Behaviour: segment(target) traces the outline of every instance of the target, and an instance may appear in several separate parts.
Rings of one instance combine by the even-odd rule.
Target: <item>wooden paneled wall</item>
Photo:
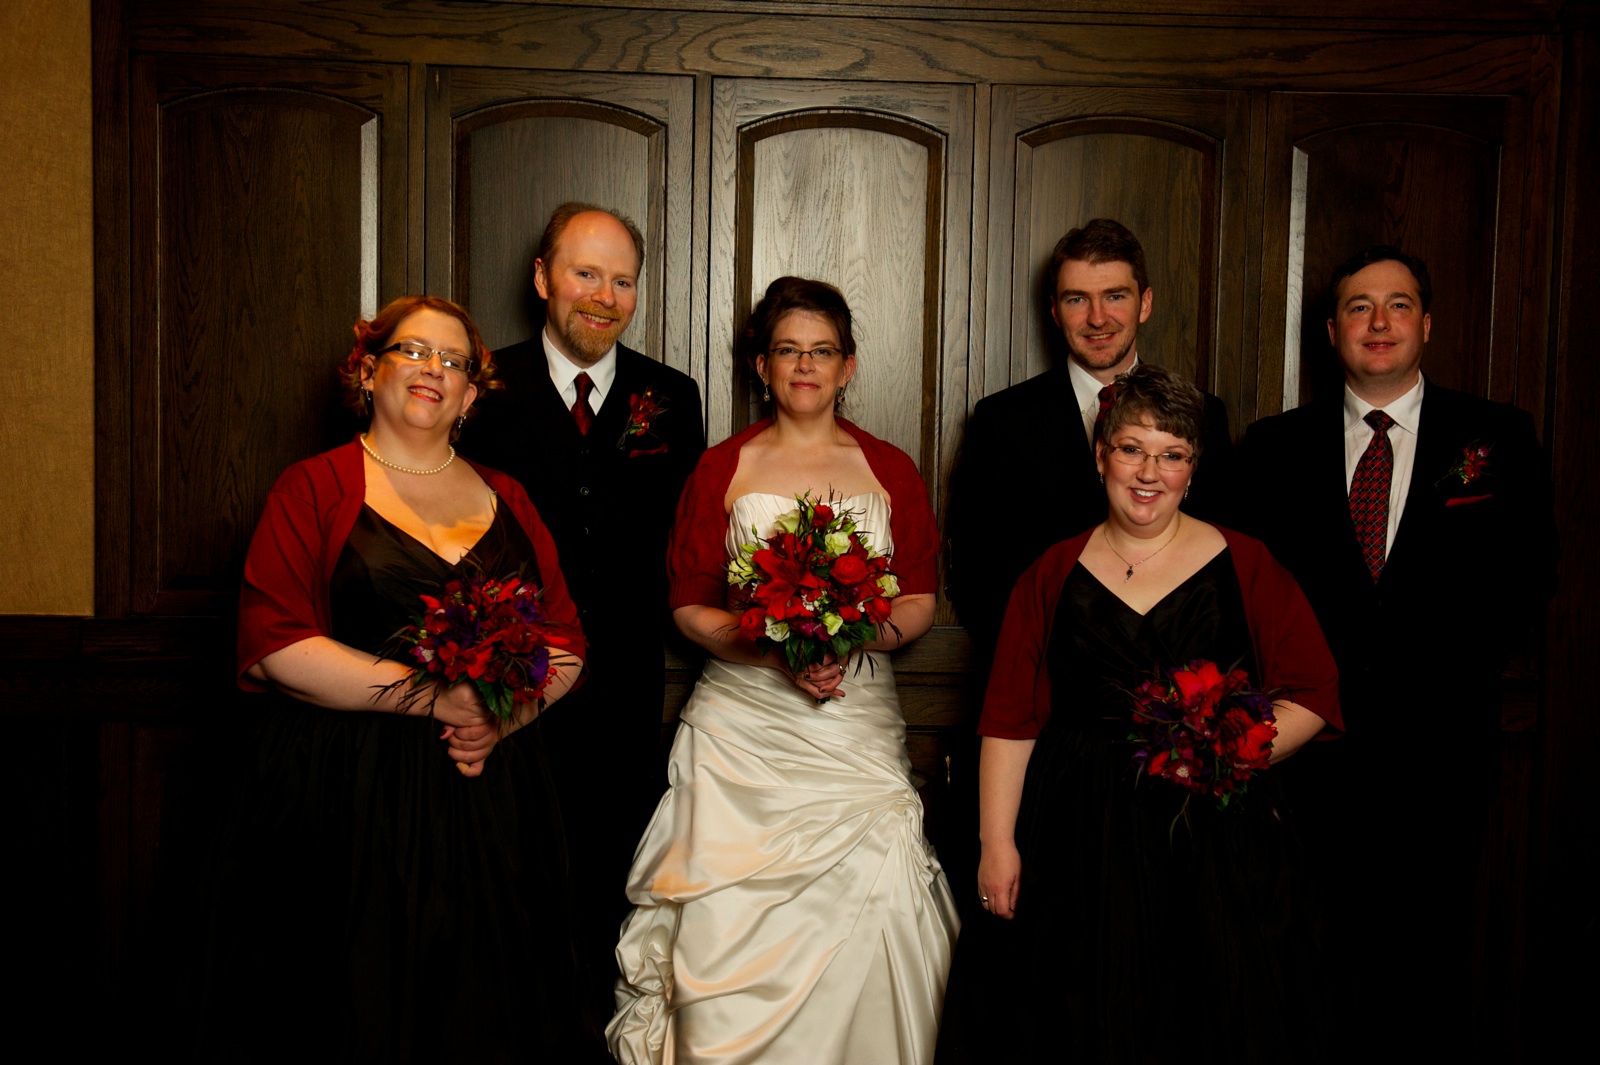
[[[355,318],[401,292],[427,290],[467,301],[495,347],[532,335],[532,251],[550,207],[572,197],[618,206],[646,233],[640,312],[627,340],[701,382],[713,440],[747,424],[758,410],[750,373],[731,359],[732,340],[768,280],[795,271],[838,283],[860,319],[861,371],[849,415],[916,457],[941,511],[971,405],[1058,359],[1039,291],[1049,249],[1064,230],[1098,214],[1122,218],[1144,240],[1156,302],[1140,352],[1189,375],[1228,401],[1234,430],[1301,400],[1328,380],[1321,279],[1355,246],[1391,239],[1430,259],[1437,289],[1428,371],[1446,384],[1528,407],[1544,433],[1572,431],[1561,387],[1588,372],[1563,360],[1569,303],[1597,275],[1572,227],[1589,210],[1572,154],[1593,147],[1566,107],[1593,103],[1594,66],[1567,67],[1567,53],[1592,57],[1591,6],[1519,0],[1463,15],[1454,2],[1349,0],[1335,24],[1284,0],[977,1],[965,4],[671,0],[655,4],[334,0],[215,5],[166,0],[95,0],[97,334],[95,615],[27,644],[35,688],[64,671],[76,679],[62,698],[100,724],[56,730],[62,759],[39,786],[67,791],[89,775],[105,789],[91,824],[71,801],[56,808],[95,839],[109,972],[146,981],[156,965],[139,940],[144,915],[172,905],[165,887],[195,864],[178,843],[198,835],[206,709],[227,705],[227,633],[242,552],[266,488],[281,467],[351,432],[331,377]],[[917,767],[937,793],[950,737],[972,719],[967,643],[942,596],[938,628],[897,662]],[[1528,731],[1573,710],[1536,701],[1537,680],[1524,683],[1507,758],[1520,790],[1507,798],[1508,859],[1486,874],[1517,907],[1533,891],[1522,882],[1537,745]],[[1551,628],[1551,685],[1568,691],[1577,660],[1567,636]],[[99,699],[123,677],[141,678],[108,715]]]

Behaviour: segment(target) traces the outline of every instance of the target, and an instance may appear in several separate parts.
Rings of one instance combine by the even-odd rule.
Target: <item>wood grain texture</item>
[[[791,264],[842,287],[866,337],[913,371],[914,388],[904,379],[891,384],[894,366],[866,391],[870,402],[853,407],[864,428],[897,442],[918,461],[931,485],[939,483],[941,394],[948,362],[965,360],[966,221],[970,216],[970,162],[952,171],[953,158],[971,159],[970,90],[941,86],[868,86],[845,83],[727,80],[715,84],[710,303],[712,309],[707,403],[709,437],[720,439],[758,413],[748,378],[724,358],[756,297]],[[916,417],[914,434],[890,421],[908,408]],[[881,358],[863,347],[863,372]]]
[[[1235,402],[1239,388],[1239,338],[1245,317],[1239,252],[1244,240],[1248,120],[1245,97],[1241,93],[1122,91],[1002,86],[995,88],[991,143],[989,282],[983,380],[988,393],[1033,376],[1067,357],[1048,310],[1054,280],[1045,276],[1052,247],[1066,231],[1096,217],[1113,217],[1129,227],[1144,245],[1154,300],[1151,319],[1140,328],[1140,356],[1182,372],[1208,389],[1223,381],[1225,401]]]
[[[429,144],[430,286],[466,302],[492,348],[527,339],[543,324],[542,310],[531,282],[536,244],[553,208],[569,199],[594,202],[629,214],[647,237],[638,313],[625,339],[631,346],[686,370],[691,365],[690,289],[693,87],[689,79],[633,75],[561,76],[525,71],[455,69],[434,71]]]
[[[753,306],[773,278],[786,275],[820,278],[837,286],[853,308],[858,370],[849,388],[847,411],[849,417],[913,455],[920,453],[923,433],[921,396],[933,383],[925,380],[923,333],[927,312],[927,215],[939,206],[928,202],[928,171],[942,160],[926,146],[893,133],[861,128],[822,127],[792,130],[762,138],[753,145],[753,198],[749,208],[751,237],[748,290],[737,294],[738,304]]]
[[[330,0],[312,7],[268,0],[199,9],[181,0],[150,0],[137,6],[131,28],[136,49],[478,66],[662,73],[708,73],[716,76],[978,82],[1095,83],[1125,86],[1358,89],[1418,92],[1513,92],[1523,84],[1535,37],[1550,26],[1509,24],[1509,34],[1471,32],[1457,19],[1448,26],[1384,23],[1356,29],[1330,29],[1320,14],[1257,26],[1227,18],[1210,20],[1155,18],[1135,31],[1114,15],[1042,19],[1033,14],[1013,22],[929,17],[890,18],[864,7],[865,19],[818,13],[816,8],[734,8],[711,11],[362,0]]]
[[[132,324],[134,340],[133,609],[145,613],[201,613],[230,609],[244,553],[268,488],[285,466],[349,434],[355,423],[341,413],[334,370],[348,349],[350,324],[375,310],[379,290],[395,295],[405,276],[405,84],[403,68],[379,65],[339,68],[195,60],[143,60],[134,68],[135,242],[140,259]]]
[[[652,6],[669,10],[705,10],[746,11],[758,7],[772,11],[834,13],[880,18],[886,8],[921,17],[969,17],[985,15],[1000,19],[1056,17],[1124,21],[1168,18],[1172,16],[1205,17],[1236,22],[1267,20],[1295,22],[1304,21],[1307,9],[1301,0],[1032,0],[873,0],[790,0],[760,3],[749,0],[669,0]],[[1403,13],[1407,21],[1447,20],[1453,25],[1551,20],[1562,10],[1562,0],[1518,0],[1501,4],[1473,6],[1464,10],[1449,0],[1414,0]],[[1361,20],[1388,21],[1397,16],[1392,4],[1374,0],[1356,0],[1341,7],[1340,24]],[[630,0],[499,0],[497,2],[533,6],[631,7]]]
[[[1342,374],[1327,344],[1327,281],[1335,267],[1353,252],[1374,243],[1395,243],[1428,261],[1433,278],[1432,337],[1423,368],[1443,385],[1499,399],[1510,398],[1519,355],[1516,284],[1498,285],[1497,279],[1519,277],[1522,253],[1519,209],[1525,166],[1518,101],[1500,97],[1439,99],[1281,94],[1272,99],[1277,115],[1270,145],[1269,200],[1273,217],[1287,222],[1295,152],[1306,157],[1304,234],[1288,234],[1272,251],[1286,257],[1290,240],[1302,240],[1304,264],[1299,349],[1278,351],[1271,329],[1264,330],[1262,361],[1299,360],[1302,399],[1342,388]],[[1287,292],[1287,258],[1266,264],[1266,274]],[[1284,303],[1278,302],[1272,319],[1281,325]]]

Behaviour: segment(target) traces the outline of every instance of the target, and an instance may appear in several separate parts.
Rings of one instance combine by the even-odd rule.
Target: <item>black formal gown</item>
[[[1073,567],[1058,605],[1047,654],[1054,705],[1029,762],[1016,832],[1022,867],[1016,919],[1008,924],[987,916],[964,927],[952,973],[939,1061],[1244,1062],[1319,1061],[1317,957],[1314,910],[1301,852],[1272,772],[1255,775],[1243,802],[1220,811],[1210,799],[1188,794],[1160,779],[1135,778],[1129,693],[1159,667],[1174,668],[1199,658],[1245,669],[1258,681],[1242,598],[1229,551],[1222,552],[1141,617],[1079,564]]]
[[[438,740],[441,724],[428,717],[328,711],[277,695],[264,697],[258,745],[242,768],[241,802],[215,862],[202,1060],[330,1060],[386,1062],[570,1062],[591,1056],[572,991],[576,983],[568,920],[565,852],[535,725],[501,740],[476,779],[462,777]],[[376,654],[419,609],[418,595],[432,593],[471,564],[498,576],[526,563],[536,579],[533,546],[504,506],[466,560],[452,565],[364,506],[331,580],[332,638]]]

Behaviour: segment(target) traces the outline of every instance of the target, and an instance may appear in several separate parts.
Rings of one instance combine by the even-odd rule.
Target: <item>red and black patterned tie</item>
[[[581,434],[586,435],[594,421],[594,414],[589,403],[589,396],[593,387],[593,382],[587,374],[580,372],[575,378],[574,382],[577,393],[577,398],[571,409],[572,416]]]
[[[1381,410],[1372,410],[1363,419],[1373,428],[1373,437],[1358,463],[1352,478],[1349,501],[1351,516],[1357,539],[1373,581],[1379,580],[1385,562],[1390,488],[1393,469],[1393,453],[1388,431],[1395,421]]]

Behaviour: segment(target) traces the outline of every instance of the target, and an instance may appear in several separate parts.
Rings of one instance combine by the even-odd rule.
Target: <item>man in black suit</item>
[[[1344,393],[1251,425],[1240,454],[1241,515],[1299,581],[1316,613],[1338,663],[1346,738],[1311,746],[1290,764],[1288,777],[1316,859],[1324,866],[1337,1009],[1355,1050],[1377,1033],[1437,1056],[1471,1054],[1473,903],[1479,857],[1496,789],[1500,673],[1508,649],[1538,620],[1554,583],[1555,537],[1548,469],[1526,412],[1438,386],[1419,372],[1431,325],[1431,286],[1426,264],[1388,245],[1360,252],[1335,271],[1328,335],[1344,369]]]
[[[490,396],[468,439],[471,455],[521,480],[556,542],[561,565],[589,641],[587,679],[581,688],[557,704],[542,725],[568,835],[580,949],[596,983],[596,1001],[609,1014],[616,934],[628,904],[623,890],[631,856],[666,779],[659,745],[664,692],[662,641],[668,622],[665,552],[679,493],[705,445],[699,391],[692,378],[617,343],[634,314],[645,245],[631,220],[591,205],[570,202],[556,209],[540,241],[533,280],[547,312],[541,335],[495,353],[496,370],[508,389]]]
[[[1092,444],[1100,390],[1138,362],[1137,330],[1152,314],[1153,299],[1141,244],[1131,231],[1112,219],[1095,219],[1066,233],[1055,247],[1046,271],[1051,318],[1063,337],[1068,358],[1042,374],[979,401],[970,417],[955,479],[947,529],[952,599],[986,669],[1015,578],[1050,546],[1105,519],[1108,498],[1096,470]],[[1214,518],[1223,499],[1231,449],[1226,409],[1221,400],[1208,394],[1204,437],[1192,495],[1184,509],[1203,518]]]
[[[971,414],[954,480],[947,526],[947,564],[952,600],[973,643],[981,680],[986,677],[1008,598],[1018,576],[1049,547],[1105,519],[1109,500],[1094,463],[1093,431],[1101,389],[1138,363],[1137,328],[1151,316],[1153,301],[1142,246],[1132,232],[1115,220],[1095,219],[1066,233],[1056,244],[1044,276],[1051,316],[1065,343],[1068,358],[1039,375],[981,400]],[[966,918],[983,919],[972,887],[977,863],[976,736],[968,747],[950,751],[951,811],[943,823],[935,822],[935,840]],[[1226,408],[1220,399],[1208,394],[1201,455],[1191,497],[1183,509],[1204,518],[1214,518],[1223,499],[1231,451]]]

